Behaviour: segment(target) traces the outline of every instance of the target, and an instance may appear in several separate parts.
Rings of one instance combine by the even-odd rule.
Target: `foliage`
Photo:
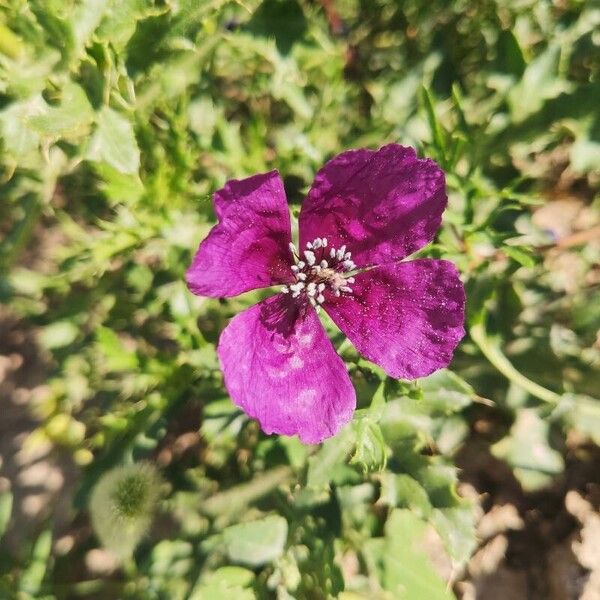
[[[452,592],[419,549],[425,526],[435,528],[457,570],[476,549],[473,504],[458,495],[457,455],[467,440],[478,435],[529,489],[545,485],[563,471],[567,434],[597,438],[600,409],[594,396],[600,384],[598,245],[560,245],[556,228],[542,227],[532,215],[556,190],[587,205],[590,229],[597,221],[600,158],[598,8],[584,2],[406,1],[192,0],[6,0],[0,3],[0,184],[1,190],[0,299],[34,331],[52,369],[48,385],[31,407],[39,422],[30,443],[47,441],[73,459],[80,473],[73,518],[99,520],[92,490],[125,463],[155,462],[167,489],[151,531],[136,537],[136,553],[110,578],[86,574],[82,556],[100,543],[88,531],[65,556],[53,553],[51,523],[26,550],[0,559],[0,592],[10,598],[263,598],[452,598]],[[227,400],[214,346],[229,317],[258,300],[259,292],[220,302],[189,295],[182,280],[193,251],[214,220],[209,196],[227,180],[275,168],[282,172],[294,215],[317,169],[330,156],[348,147],[379,146],[388,141],[402,142],[437,160],[448,174],[449,207],[438,240],[420,253],[454,260],[468,285],[468,334],[449,369],[417,382],[393,381],[357,354],[327,322],[357,388],[360,407],[351,425],[319,447],[304,447],[295,439],[265,436]],[[12,495],[0,494],[0,534],[11,515]],[[177,440],[191,433],[195,443],[180,451]]]

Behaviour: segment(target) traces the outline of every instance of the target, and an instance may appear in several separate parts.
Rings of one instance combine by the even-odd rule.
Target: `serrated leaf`
[[[121,173],[137,173],[140,163],[140,154],[132,123],[119,113],[109,107],[104,107],[97,116],[97,126],[92,137],[86,156],[88,160],[106,163]]]
[[[93,120],[94,115],[93,110],[85,92],[82,87],[69,81],[61,91],[59,103],[55,105],[46,104],[40,112],[28,119],[28,125],[41,136],[53,140],[59,139],[63,137],[79,136],[85,134]]]
[[[288,526],[286,520],[278,515],[271,515],[263,519],[234,525],[224,530],[223,537],[229,558],[233,561],[252,566],[259,566],[271,562],[283,554],[287,537]]]

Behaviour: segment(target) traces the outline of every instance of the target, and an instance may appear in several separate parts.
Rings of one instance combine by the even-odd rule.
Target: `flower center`
[[[292,242],[289,246],[294,258],[294,263],[291,267],[296,279],[295,283],[283,287],[281,291],[285,293],[291,293],[294,299],[304,293],[309,301],[318,311],[325,300],[324,292],[330,290],[336,297],[353,292],[349,284],[354,283],[355,279],[348,274],[357,267],[351,259],[351,253],[346,251],[345,244],[339,248],[327,248],[328,242],[326,238],[317,238],[312,242],[308,242],[304,251],[300,254]]]

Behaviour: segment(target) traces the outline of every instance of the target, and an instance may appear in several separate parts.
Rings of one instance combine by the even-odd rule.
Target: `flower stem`
[[[484,355],[494,367],[508,379],[542,401],[553,404],[557,404],[560,400],[560,395],[540,385],[528,378],[516,369],[500,349],[498,344],[493,341],[487,334],[483,322],[479,321],[470,328],[471,337]]]

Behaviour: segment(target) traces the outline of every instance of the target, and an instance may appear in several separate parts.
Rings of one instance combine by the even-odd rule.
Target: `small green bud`
[[[147,462],[115,468],[104,475],[94,488],[90,503],[90,510],[93,527],[103,546],[110,551],[120,560],[129,558],[142,538],[149,528],[161,494],[161,479],[155,467]]]

